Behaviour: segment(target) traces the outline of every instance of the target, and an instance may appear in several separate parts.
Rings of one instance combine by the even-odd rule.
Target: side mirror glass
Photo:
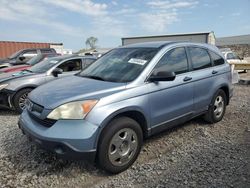
[[[175,79],[176,75],[174,72],[160,71],[154,71],[150,77],[149,76],[149,81],[155,82],[158,81],[173,81]]]
[[[63,70],[59,68],[55,68],[52,72],[52,75],[56,77],[58,77],[58,74],[62,74],[63,72]]]

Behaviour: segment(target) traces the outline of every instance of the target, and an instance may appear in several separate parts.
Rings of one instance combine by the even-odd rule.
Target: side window
[[[81,70],[81,59],[72,59],[74,60],[70,60],[65,62],[58,66],[58,68],[62,69],[64,73],[65,72],[68,72]]]
[[[25,52],[20,56],[28,57],[32,57],[37,55],[37,51],[36,50],[33,50]]]
[[[195,70],[197,70],[207,68],[212,66],[210,58],[208,52],[204,49],[197,47],[189,47],[189,50],[192,62],[193,68]]]
[[[179,74],[184,73],[188,71],[188,65],[187,56],[185,50],[185,48],[181,47],[180,48],[176,48],[171,50],[164,55],[156,66],[155,69],[155,70],[160,71],[175,72],[175,74]]]
[[[53,50],[49,49],[41,49],[41,52],[42,54],[53,53]]]
[[[210,53],[214,66],[225,64],[224,63],[224,59],[222,57],[211,51],[208,52]]]

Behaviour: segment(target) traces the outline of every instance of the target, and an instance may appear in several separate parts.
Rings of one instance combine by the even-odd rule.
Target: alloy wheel
[[[138,138],[134,130],[133,130],[129,128],[124,128],[116,133],[112,138],[109,145],[109,156],[108,156],[111,163],[115,166],[122,166],[128,163],[135,154],[138,147]]]

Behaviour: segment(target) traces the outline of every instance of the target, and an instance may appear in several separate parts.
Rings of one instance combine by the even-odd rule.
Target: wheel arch
[[[26,85],[28,86],[21,87],[16,90],[14,96],[19,92],[22,90],[27,89],[34,89],[38,86],[32,85]]]
[[[22,90],[27,89],[34,89],[38,86],[31,85],[29,86],[27,86],[19,88],[16,90],[11,99],[12,106],[14,104],[14,100],[16,96],[18,93],[19,92]]]
[[[103,122],[100,127],[99,133],[96,140],[96,148],[98,147],[99,141],[101,136],[105,129],[111,121],[117,118],[122,117],[128,117],[136,121],[140,126],[142,130],[143,134],[143,138],[145,138],[149,136],[149,132],[148,129],[149,125],[149,121],[148,119],[142,111],[137,108],[138,109],[132,108],[134,109],[129,108],[125,108],[114,112],[106,118]]]
[[[225,92],[226,96],[226,101],[227,99],[226,103],[228,106],[230,97],[229,91],[229,87],[227,85],[223,85],[218,88],[222,90]]]

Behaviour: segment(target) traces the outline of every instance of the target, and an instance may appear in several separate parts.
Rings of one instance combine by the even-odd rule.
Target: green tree
[[[95,37],[91,36],[92,37],[87,38],[85,42],[86,46],[89,46],[91,50],[92,49],[95,49],[96,48],[96,44],[98,41],[99,40]]]

